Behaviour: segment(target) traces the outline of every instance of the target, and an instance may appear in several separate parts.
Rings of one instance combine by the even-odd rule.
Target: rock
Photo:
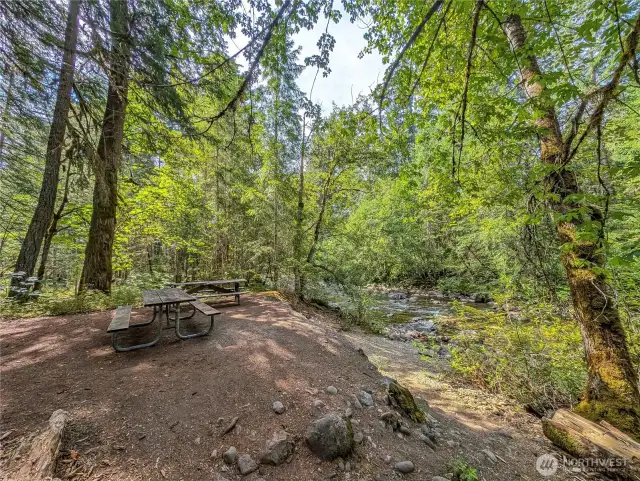
[[[310,450],[320,458],[326,460],[333,460],[339,457],[347,456],[353,451],[353,428],[350,420],[337,413],[330,413],[313,422],[307,431],[305,439]]]
[[[369,407],[374,405],[374,402],[372,397],[371,394],[363,390],[361,390],[358,395],[358,399],[360,403],[364,406],[368,406]]]
[[[241,475],[246,475],[251,473],[257,470],[259,466],[248,454],[244,454],[239,457],[237,463],[239,471]]]
[[[481,451],[484,453],[489,460],[493,463],[495,463],[497,462],[497,458],[495,454],[491,451],[487,449]]]
[[[410,341],[431,338],[437,336],[437,327],[433,321],[416,317],[412,322],[404,323],[398,323],[390,325],[384,329],[384,333],[389,339],[407,342]]]
[[[315,414],[320,414],[324,411],[325,404],[324,402],[318,399],[317,399],[313,401],[313,410]]]
[[[346,472],[350,472],[351,470],[351,465],[349,461],[346,461],[344,467],[344,471]]]
[[[421,441],[428,445],[431,449],[435,450],[436,448],[435,444],[429,437],[422,433],[420,433],[419,436],[418,436]]]
[[[199,436],[195,438],[194,442],[196,445],[200,445],[201,441],[201,436],[200,438]]]
[[[357,409],[362,409],[362,405],[355,394],[350,394],[350,402],[351,402],[353,407]]]
[[[432,481],[449,481],[449,479],[439,476],[433,476],[431,480]]]
[[[427,420],[424,412],[418,407],[413,396],[409,390],[401,385],[396,380],[391,380],[388,389],[388,393],[392,401],[392,404],[402,410],[412,421],[425,424]]]
[[[364,438],[364,437],[363,433],[359,432],[358,432],[354,434],[354,442],[358,444],[360,444],[363,442]]]
[[[409,427],[404,424],[401,424],[399,428],[399,431],[403,434],[407,436],[409,436],[411,435],[411,431]]]
[[[496,434],[505,438],[509,439],[513,439],[513,435],[508,431],[504,428],[501,428],[496,431]]]
[[[217,473],[214,479],[216,480],[214,481],[228,481],[228,479],[218,474]]]
[[[345,470],[345,463],[343,459],[342,458],[338,458],[337,462],[339,470],[344,472]]]
[[[285,408],[283,404],[279,401],[275,401],[272,406],[273,411],[277,414],[281,414],[285,412]]]
[[[424,424],[421,428],[421,433],[425,436],[429,438],[432,442],[437,443],[437,438],[436,429],[430,427]]]
[[[295,446],[292,438],[285,430],[279,430],[273,434],[272,438],[267,441],[264,453],[261,455],[260,463],[264,464],[277,466],[283,463],[293,455],[295,450]]]
[[[386,464],[390,464],[392,460],[392,457],[390,455],[386,455],[384,459],[384,460]]]
[[[235,447],[231,446],[223,455],[223,459],[225,463],[231,465],[235,464],[237,456],[237,451]]]
[[[213,449],[210,455],[210,458],[213,459],[217,458],[218,451],[216,450],[218,449]]]
[[[398,421],[398,416],[395,412],[391,411],[386,411],[388,412],[384,412],[380,415],[380,419],[384,421],[384,422],[388,424],[392,424]]]
[[[388,298],[391,300],[403,300],[408,298],[408,296],[406,293],[402,292],[391,292],[388,294]]]
[[[345,416],[349,418],[352,418],[353,416],[353,411],[350,407],[345,410]]]
[[[394,465],[394,469],[399,472],[403,474],[407,474],[413,472],[415,468],[414,464],[410,461],[400,461]]]
[[[337,388],[333,386],[328,386],[326,389],[326,393],[332,395],[336,395],[338,392]]]

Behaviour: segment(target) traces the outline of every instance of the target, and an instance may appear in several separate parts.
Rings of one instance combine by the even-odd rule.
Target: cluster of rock
[[[375,407],[373,392],[367,389],[345,395],[348,407],[344,411],[324,413],[325,404],[317,398],[314,402],[314,413],[318,416],[309,426],[304,436],[304,442],[309,450],[321,460],[336,462],[339,469],[344,472],[348,472],[353,468],[351,456],[358,445],[371,444],[375,447],[372,438],[356,430],[357,422],[354,417],[356,411]],[[433,427],[436,421],[419,408],[410,392],[394,380],[387,379],[387,391],[382,403],[387,405],[387,410],[378,409],[380,426],[396,432],[399,437],[412,436],[432,450],[436,448],[438,434],[437,429]],[[236,448],[231,446],[221,455],[226,466],[221,470],[228,471],[230,467],[235,466],[240,475],[245,476],[259,470],[261,465],[276,466],[291,461],[296,451],[296,445],[293,435],[280,428],[266,442],[258,461],[248,454],[239,455]],[[392,464],[391,456],[387,456],[386,462],[399,474],[407,474],[415,471],[415,465],[411,460],[401,459]],[[276,416],[283,414],[287,409],[281,401],[275,401],[271,407]],[[329,385],[324,391],[330,395],[337,395],[338,389]],[[222,477],[217,477],[218,481],[227,481]],[[217,450],[212,456],[217,456]],[[416,426],[412,428],[414,422]]]
[[[428,338],[437,335],[437,327],[432,320],[421,318],[415,318],[412,322],[395,324],[386,327],[384,333],[389,339],[403,341],[408,341],[419,340],[424,341]]]
[[[295,451],[295,444],[292,436],[284,430],[278,430],[273,435],[266,443],[258,464],[249,454],[245,454],[238,456],[237,450],[233,445],[222,455],[224,463],[230,466],[237,466],[239,473],[243,476],[254,472],[258,470],[260,464],[267,465],[277,466],[285,462],[290,461]],[[220,481],[224,481],[224,478],[219,478]]]

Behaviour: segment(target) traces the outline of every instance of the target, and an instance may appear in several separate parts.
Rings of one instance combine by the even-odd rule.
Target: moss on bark
[[[398,382],[394,380],[389,384],[388,393],[393,403],[395,403],[412,421],[420,423],[426,423],[426,418],[425,414],[417,405],[413,396],[409,390],[398,383]]]

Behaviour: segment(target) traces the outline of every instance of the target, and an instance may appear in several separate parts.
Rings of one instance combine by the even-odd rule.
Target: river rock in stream
[[[394,324],[387,327],[384,331],[385,335],[390,339],[394,340],[407,341],[419,340],[435,336],[437,333],[437,327],[433,321],[421,318],[416,318],[411,322],[400,324]]]

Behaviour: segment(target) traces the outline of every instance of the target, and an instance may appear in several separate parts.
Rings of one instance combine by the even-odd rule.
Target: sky
[[[322,71],[318,74],[313,91],[311,100],[322,105],[323,111],[328,113],[332,108],[332,103],[343,106],[353,103],[359,94],[369,94],[376,84],[382,81],[384,73],[384,66],[380,55],[376,52],[367,55],[359,60],[358,55],[366,45],[366,41],[363,37],[366,28],[362,22],[350,23],[349,15],[343,12],[341,20],[337,23],[330,23],[329,32],[335,39],[336,43],[330,57],[330,63],[331,73],[326,77],[322,77]],[[292,38],[297,46],[301,46],[300,63],[307,57],[318,53],[317,42],[326,27],[326,21],[321,18],[313,30],[303,30]],[[299,87],[308,95],[312,87],[317,67],[307,67],[298,80]],[[234,41],[236,49],[245,46],[248,39],[241,34]],[[247,61],[242,56],[237,58],[238,63],[243,64]],[[229,48],[233,54],[234,44]]]
[[[358,55],[366,45],[366,41],[363,37],[365,28],[362,22],[350,23],[348,15],[343,12],[343,16],[338,24],[330,23],[329,32],[335,38],[336,43],[330,58],[331,73],[325,78],[319,73],[313,89],[312,100],[322,105],[324,111],[330,110],[333,101],[340,106],[352,104],[360,93],[369,94],[376,84],[383,80],[384,70],[381,57],[376,51],[359,59]],[[303,31],[293,38],[297,45],[302,46],[301,59],[318,52],[317,42],[326,27],[326,21],[320,21],[312,31]],[[316,71],[316,67],[308,67],[303,73],[299,79],[298,83],[301,89],[308,94],[312,86]]]

